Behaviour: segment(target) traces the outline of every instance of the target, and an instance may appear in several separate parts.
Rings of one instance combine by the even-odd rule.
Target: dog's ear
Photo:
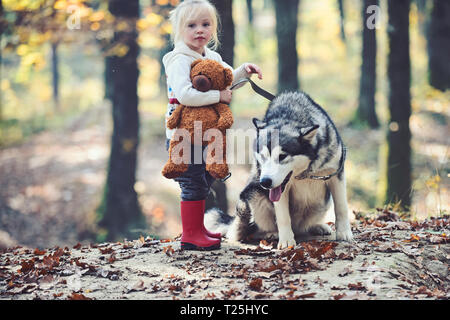
[[[260,129],[264,128],[267,124],[267,123],[256,118],[253,118],[252,121],[254,125],[257,128],[255,129]]]
[[[309,127],[303,128],[301,128],[301,138],[303,139],[310,140],[314,137],[317,132],[317,130],[319,127],[319,125],[314,125]]]

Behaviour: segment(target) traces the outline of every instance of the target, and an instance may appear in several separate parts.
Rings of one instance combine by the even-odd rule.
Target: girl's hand
[[[228,89],[227,89],[220,91],[220,101],[221,103],[230,104],[232,96],[232,91]]]
[[[262,73],[260,68],[256,65],[252,63],[246,63],[245,65],[245,69],[247,73],[251,74],[255,73],[258,74],[258,78],[261,79],[262,79]]]

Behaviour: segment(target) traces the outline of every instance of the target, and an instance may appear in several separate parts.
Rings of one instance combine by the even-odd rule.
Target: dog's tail
[[[222,235],[226,235],[234,219],[235,218],[219,209],[214,207],[210,209],[205,212],[204,223],[205,227],[212,232],[220,232]]]
[[[246,201],[238,200],[236,207],[236,211],[235,216],[231,216],[217,208],[212,208],[205,213],[204,223],[206,228],[213,232],[219,232],[231,241],[245,241],[250,236],[258,231],[257,225],[253,222],[251,222],[251,213],[249,205]]]

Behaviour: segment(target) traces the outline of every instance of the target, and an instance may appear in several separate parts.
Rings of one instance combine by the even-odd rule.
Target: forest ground
[[[421,223],[404,221],[395,213],[385,209],[375,218],[360,218],[352,226],[355,239],[352,243],[332,241],[334,233],[329,238],[299,239],[297,246],[275,251],[276,241],[263,240],[256,244],[230,243],[224,239],[221,250],[206,252],[180,250],[179,240],[158,240],[150,237],[121,242],[84,245],[80,243],[70,248],[55,247],[43,250],[19,247],[3,250],[0,256],[0,299],[76,300],[149,299],[190,299],[203,300],[207,299],[238,300],[274,299],[278,300],[305,299],[337,300],[342,299],[446,299],[450,299],[450,277],[449,273],[450,247],[449,241],[450,223],[449,216],[427,220]]]
[[[277,243],[271,240],[249,244],[230,243],[224,240],[220,251],[204,252],[181,251],[179,245],[178,186],[172,181],[163,178],[159,172],[166,159],[162,133],[148,125],[143,128],[136,189],[140,195],[140,203],[153,229],[143,230],[140,238],[114,243],[104,243],[93,236],[102,232],[95,228],[95,210],[101,196],[109,150],[109,115],[107,106],[90,110],[60,130],[44,132],[32,137],[22,144],[3,149],[0,154],[0,249],[0,290],[0,299],[306,299],[448,299],[450,280],[448,264],[450,259],[449,233],[449,216],[417,221],[385,209],[378,209],[373,215],[356,213],[352,225],[355,243],[333,242],[332,238],[301,239],[296,247],[280,251],[271,248]],[[231,207],[248,175],[246,166],[235,166],[228,187]],[[368,142],[370,149],[380,138],[380,131],[363,136],[355,130],[350,140],[350,148]],[[236,126],[245,127],[249,119],[237,119]]]
[[[111,124],[109,106],[105,104],[91,109],[76,117],[70,118],[64,126],[55,130],[48,130],[30,137],[25,142],[0,150],[0,247],[19,245],[42,248],[57,246],[72,246],[79,242],[86,243],[102,241],[102,230],[96,227],[96,210],[101,199],[108,161]],[[142,209],[150,226],[148,230],[137,230],[137,234],[157,236],[171,238],[181,233],[179,214],[179,188],[176,182],[163,178],[160,171],[167,159],[167,153],[164,146],[164,133],[160,118],[148,113],[141,113],[141,140],[139,151],[136,189]],[[448,142],[442,133],[446,130],[447,122],[430,122],[432,117],[423,117],[421,122],[415,121],[412,128],[415,148],[413,163],[415,170],[415,185],[422,184],[421,190],[414,195],[416,203],[414,207],[416,215],[411,218],[421,220],[435,213],[439,206],[445,211],[450,190],[448,178],[434,182],[435,170],[445,165]],[[384,130],[358,130],[342,126],[341,133],[349,151],[346,164],[349,205],[353,212],[374,213],[378,175],[377,170]],[[234,204],[248,177],[250,165],[231,165],[232,177],[226,181],[230,215],[233,214]],[[246,118],[236,118],[233,128],[251,128],[251,121]],[[333,221],[332,214],[327,221]]]

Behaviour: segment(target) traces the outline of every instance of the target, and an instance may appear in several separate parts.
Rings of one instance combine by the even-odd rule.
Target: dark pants
[[[202,163],[196,164],[194,162],[194,157],[195,151],[200,152],[199,148],[202,148],[201,154],[203,155],[203,151],[205,150],[205,147],[197,146],[192,145],[191,150],[191,161],[186,172],[184,172],[182,176],[174,179],[175,181],[179,183],[181,190],[181,201],[192,201],[205,200],[210,192],[210,188],[215,179],[206,170],[206,165],[202,156]],[[166,140],[166,150],[168,150],[170,140]]]

